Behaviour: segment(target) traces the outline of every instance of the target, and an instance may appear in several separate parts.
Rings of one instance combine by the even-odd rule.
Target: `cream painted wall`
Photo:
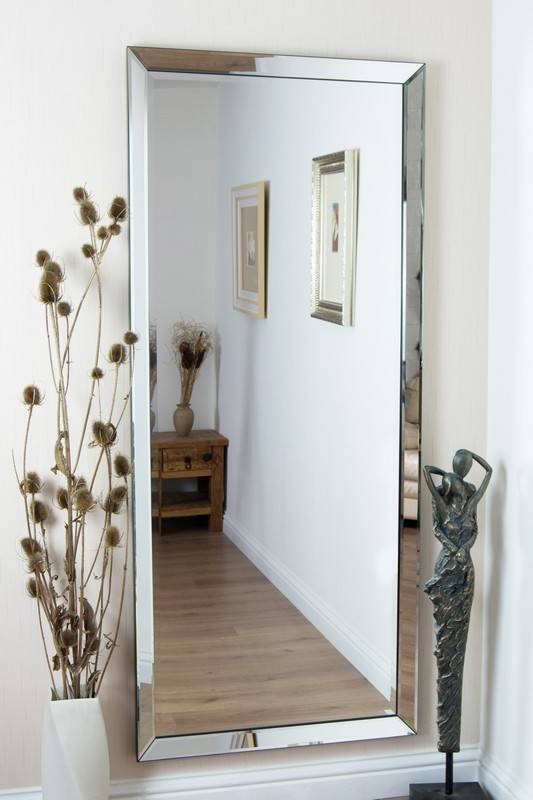
[[[491,244],[489,332],[488,456],[494,468],[494,486],[489,498],[485,616],[483,717],[482,744],[485,779],[496,800],[533,798],[531,756],[533,745],[533,641],[531,630],[533,542],[531,512],[533,500],[533,440],[531,346],[533,340],[531,226],[533,211],[533,106],[530,93],[533,80],[533,9],[527,0],[495,0],[493,20],[493,83]]]
[[[20,442],[24,415],[17,399],[25,381],[40,381],[45,372],[40,322],[35,311],[33,253],[38,246],[50,246],[70,259],[80,244],[69,194],[71,186],[86,180],[99,198],[127,188],[125,46],[131,44],[268,51],[337,56],[424,60],[428,63],[427,108],[427,167],[424,461],[446,463],[458,445],[485,451],[485,430],[490,88],[490,3],[486,0],[313,0],[162,0],[150,3],[95,0],[91,5],[77,0],[31,0],[3,5],[0,50],[3,101],[0,216],[4,233],[3,259],[8,297],[4,308],[1,340],[5,380],[2,395],[0,469],[4,479],[0,603],[2,610],[0,680],[0,786],[11,787],[38,784],[40,723],[47,682],[38,643],[34,609],[24,596],[22,566],[15,543],[20,534],[21,512],[11,476],[10,450]],[[420,736],[414,739],[223,757],[147,766],[135,763],[132,602],[130,593],[121,646],[103,694],[115,777],[222,770],[231,762],[232,768],[301,763],[431,748],[435,741],[431,608],[422,599],[421,624]],[[478,597],[474,610],[466,672],[463,743],[477,743],[479,735],[480,613],[483,585],[478,547]],[[108,320],[108,331],[120,331],[127,325],[127,250],[123,243],[108,270],[106,292],[117,313]],[[431,531],[429,501],[424,494],[422,577],[430,575],[435,552]]]

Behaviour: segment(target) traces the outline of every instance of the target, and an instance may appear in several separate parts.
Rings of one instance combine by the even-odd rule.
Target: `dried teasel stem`
[[[90,233],[92,244],[96,252],[92,259],[93,269],[86,287],[78,304],[64,350],[64,359],[66,358],[74,331],[76,325],[92,284],[95,279],[99,280],[99,269],[110,241],[110,237],[102,238],[95,233],[94,226],[90,226]],[[99,293],[99,308],[101,313],[101,287]],[[98,361],[99,349],[99,345],[96,357]]]
[[[69,614],[73,618],[77,617],[78,607],[78,601],[76,585],[76,553],[74,532],[76,528],[74,517],[73,498],[71,450],[70,443],[70,428],[65,377],[64,372],[64,363],[62,359],[59,319],[57,312],[57,303],[50,307],[50,321],[51,325],[53,350],[57,367],[58,388],[57,393],[57,431],[58,437],[56,445],[56,468],[64,473],[67,483],[67,490],[69,501],[66,509],[67,513],[67,522],[65,528],[65,567],[67,582],[67,602]],[[79,677],[71,670],[71,683],[74,696],[79,696]],[[77,661],[78,649],[75,644],[72,654],[73,661]]]
[[[105,614],[104,605],[104,589],[107,570],[109,565],[111,565],[110,575],[108,579],[109,583],[108,595],[110,595],[111,589],[112,571],[113,553],[109,551],[105,546],[103,549],[103,567],[102,571],[99,595],[95,611],[99,618],[97,634],[98,639],[101,641],[102,637],[102,632]],[[110,498],[112,490],[111,469],[111,458],[108,448],[105,452],[108,482],[107,486],[108,492]],[[102,549],[102,546],[109,526],[106,526],[100,539],[98,550]],[[98,668],[99,651],[95,659],[94,666],[95,672]],[[106,522],[110,513],[106,508]],[[95,685],[95,691],[98,686]]]
[[[129,405],[131,394],[135,364],[135,350],[132,349],[130,364],[130,375],[128,387],[126,394],[123,399],[122,406],[117,418],[113,423],[115,430],[119,428],[125,413]],[[99,455],[89,487],[93,491],[96,478],[103,455],[103,449]]]
[[[88,581],[92,576],[103,546],[107,529],[109,525],[112,511],[108,505],[107,509],[104,504],[105,518],[104,528],[101,533],[95,555],[87,574],[85,581],[85,585],[87,585]],[[107,448],[102,448],[97,463],[91,484],[92,486],[96,477],[97,471],[104,455],[105,453],[107,466],[107,497],[110,498],[112,489],[111,462],[109,451]]]
[[[28,416],[25,428],[23,451],[23,457],[22,466],[24,478],[27,474],[27,457],[29,438],[29,434],[34,406],[33,404],[28,407]],[[29,537],[32,538],[32,529],[30,517],[30,511],[28,499],[28,495],[24,492],[24,505],[27,528]],[[17,475],[17,482],[20,484]]]
[[[102,288],[100,271],[101,261],[106,248],[108,241],[103,242],[98,249],[97,238],[93,223],[90,226],[90,234],[92,242],[91,246],[92,250],[90,258],[93,264],[93,274],[95,275],[97,283],[98,305],[98,316],[96,342],[93,372],[99,369],[98,363],[100,354],[102,323]],[[86,433],[94,397],[95,382],[97,378],[93,377],[89,397],[87,408],[79,442],[77,453],[74,462],[74,472],[77,469],[81,455],[81,452]]]
[[[48,311],[48,307],[45,305],[45,323],[47,339],[47,343],[49,360],[50,370],[52,377],[54,388],[57,394],[59,390],[58,387],[58,383],[55,372],[55,368],[52,350],[52,344],[50,331]]]
[[[121,621],[124,602],[127,574],[129,547],[129,526],[127,526],[124,536],[124,549],[123,572],[122,576],[120,597],[116,623],[114,633],[110,640],[110,645],[109,652],[100,676],[97,687],[97,692],[100,688],[114,650],[117,644]],[[129,519],[129,502],[126,498],[126,514]]]
[[[119,378],[120,370],[120,366],[122,362],[115,364],[115,370],[113,390],[111,403],[109,416],[109,420],[111,420],[114,412],[117,394]]]
[[[35,585],[36,591],[38,622],[46,661],[50,676],[51,683],[51,687],[55,696],[57,697],[58,693],[53,672],[51,667],[51,663],[44,630],[39,592],[38,584],[37,581]],[[65,692],[66,686],[64,682],[64,694]]]
[[[110,241],[119,234],[126,215],[126,205],[122,198],[115,198],[110,207],[111,224],[97,228],[99,214],[86,189],[78,186],[74,191],[81,221],[86,227],[90,242],[82,248],[83,254],[93,266],[80,300],[73,306],[61,298],[65,273],[46,251],[39,251],[35,260],[41,269],[39,296],[44,305],[47,344],[51,373],[57,402],[56,411],[55,464],[51,470],[62,479],[55,492],[55,503],[64,528],[64,554],[54,562],[50,555],[45,525],[50,509],[38,496],[43,485],[36,473],[28,472],[26,467],[29,435],[34,408],[41,403],[42,397],[36,387],[26,387],[22,396],[28,410],[24,443],[22,477],[15,472],[23,500],[27,531],[23,544],[27,567],[31,575],[28,591],[37,603],[40,629],[54,697],[82,697],[82,675],[87,683],[87,696],[96,696],[116,643],[118,627],[112,637],[104,632],[106,614],[110,606],[118,556],[127,556],[129,517],[123,539],[110,522],[111,510],[118,510],[127,497],[127,481],[132,468],[124,456],[115,458],[115,472],[125,486],[113,486],[111,450],[116,438],[116,430],[124,415],[131,392],[131,381],[122,406],[118,408],[118,374],[130,351],[133,367],[133,347],[138,337],[132,332],[126,332],[122,343],[111,346],[110,355],[115,367],[112,396],[108,413],[102,413],[100,386],[104,374],[99,365],[102,329],[102,298],[101,263]],[[79,441],[74,444],[67,397],[71,372],[71,346],[82,308],[86,305],[91,288],[95,288],[98,302],[94,360],[91,372],[91,387]],[[87,527],[89,516],[94,522],[101,514],[93,497],[94,486],[102,468],[107,478],[110,510],[105,510],[96,554],[87,572]],[[92,433],[99,450],[89,481],[83,481],[77,474],[83,449],[87,444],[94,397],[98,396],[98,415]],[[87,594],[97,586],[97,602],[91,614]],[[97,667],[103,645],[109,652],[102,672]],[[46,626],[51,639],[53,658],[49,659]],[[119,618],[122,612],[124,593],[122,586]],[[58,692],[57,674],[62,685]],[[56,538],[54,552],[59,544]]]

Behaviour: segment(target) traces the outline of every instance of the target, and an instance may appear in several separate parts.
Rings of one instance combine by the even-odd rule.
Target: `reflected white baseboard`
[[[330,608],[292,572],[238,525],[226,515],[224,519],[224,532],[228,537],[249,559],[293,604],[336,648],[359,671],[386,697],[391,697],[391,666],[386,659],[366,642],[354,631],[346,627],[331,608]]]
[[[533,800],[533,793],[524,786],[519,784],[509,770],[492,758],[483,755],[481,759],[479,774],[481,784],[494,800]]]
[[[433,751],[360,759],[362,758],[318,760],[313,763],[269,766],[264,768],[232,769],[191,773],[167,777],[155,777],[136,780],[112,781],[110,797],[125,800],[211,800],[216,796],[217,800],[322,800],[347,800],[352,797],[361,800],[374,800],[407,794],[410,783],[435,782],[443,780],[443,755]],[[458,781],[477,781],[480,754],[478,747],[465,747],[455,758],[455,776]],[[43,800],[39,788],[0,791],[1,800]],[[521,795],[520,800],[530,800],[526,795]],[[494,795],[499,800],[506,795]]]

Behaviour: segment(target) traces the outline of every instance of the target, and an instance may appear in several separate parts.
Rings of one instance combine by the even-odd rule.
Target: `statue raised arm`
[[[445,471],[438,467],[425,465],[423,468],[423,472],[426,483],[432,495],[434,501],[437,506],[444,508],[444,503],[442,496],[438,490],[432,477],[432,475],[438,475],[442,477],[446,474]]]
[[[481,467],[485,469],[486,473],[480,485],[468,502],[469,508],[474,510],[486,491],[492,475],[492,468],[484,458],[474,453],[469,451],[472,457]]]

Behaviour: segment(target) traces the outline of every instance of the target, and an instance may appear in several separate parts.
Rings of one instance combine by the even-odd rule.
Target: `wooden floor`
[[[345,659],[330,644],[224,535],[193,531],[154,536],[155,674],[154,678],[155,732],[157,736],[221,730],[244,729],[320,721],[382,716],[391,704]]]

